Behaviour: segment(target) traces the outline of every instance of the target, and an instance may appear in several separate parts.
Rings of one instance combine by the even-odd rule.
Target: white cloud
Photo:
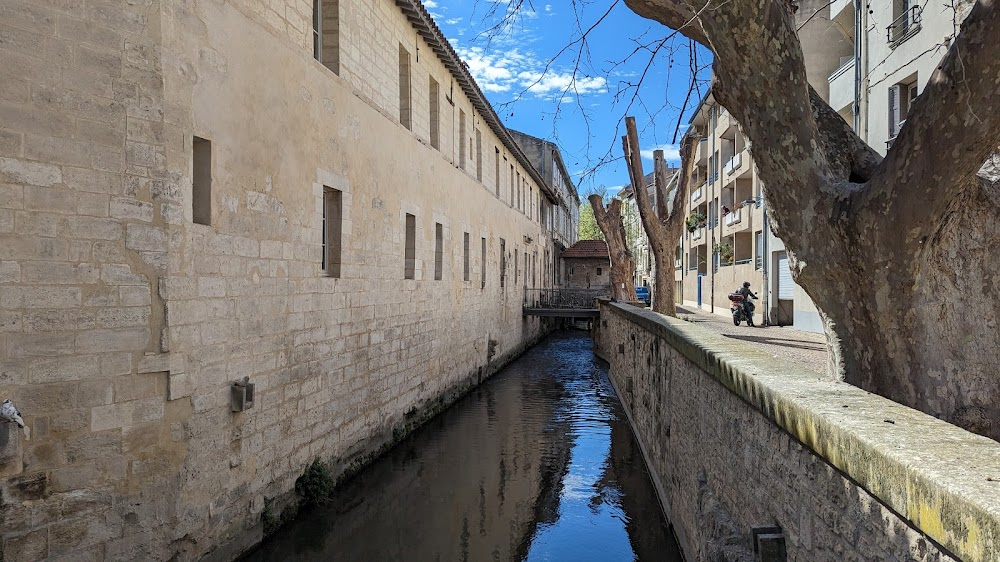
[[[546,4],[544,7],[544,11],[547,12],[551,12],[552,10],[552,5],[550,4]]]
[[[446,19],[444,20],[446,24],[451,25],[455,25],[461,22],[463,18],[461,17],[457,17],[459,18],[452,18]]]
[[[433,9],[438,7],[438,3],[433,0],[427,0],[423,2],[424,6],[428,9]]]
[[[487,53],[482,47],[456,47],[457,52],[467,64],[470,72],[483,90],[490,92],[519,92],[523,90],[535,97],[548,100],[572,101],[571,96],[592,94],[606,91],[607,87],[606,79],[602,77],[578,76],[574,78],[573,72],[550,68],[546,72],[544,62],[538,59],[530,52],[523,52],[518,49],[498,50]]]
[[[664,156],[667,162],[677,162],[680,160],[679,149],[679,145],[667,144],[662,144],[653,148],[639,151],[643,159],[653,160],[654,152],[656,150],[664,150]]]

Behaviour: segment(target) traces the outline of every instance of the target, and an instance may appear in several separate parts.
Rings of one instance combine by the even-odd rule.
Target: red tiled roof
[[[574,244],[562,254],[562,258],[609,258],[609,253],[607,245],[604,240],[580,240]]]

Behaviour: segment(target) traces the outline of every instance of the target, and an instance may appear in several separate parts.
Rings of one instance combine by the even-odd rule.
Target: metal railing
[[[560,309],[591,309],[596,308],[595,299],[602,297],[611,297],[611,287],[597,289],[525,289],[524,298],[524,308]]]
[[[728,226],[737,223],[741,222],[741,208],[738,208],[729,212],[725,217],[725,224]]]
[[[735,153],[731,159],[726,163],[725,167],[725,171],[727,175],[731,175],[742,166],[742,151]]]
[[[703,183],[691,193],[691,201],[693,202],[698,201],[702,197],[703,193],[703,189],[704,183]]]
[[[896,43],[900,42],[907,37],[910,33],[914,33],[920,29],[920,25],[922,14],[922,7],[918,5],[910,7],[901,13],[891,24],[887,26],[887,34],[889,43]]]

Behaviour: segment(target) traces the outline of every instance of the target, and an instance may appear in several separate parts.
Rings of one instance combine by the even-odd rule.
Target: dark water
[[[550,337],[411,436],[339,489],[331,505],[306,513],[263,544],[246,560],[385,561],[608,561],[631,560],[670,562],[682,560],[660,509],[637,444],[603,366],[592,357],[590,340],[580,333],[562,333]]]

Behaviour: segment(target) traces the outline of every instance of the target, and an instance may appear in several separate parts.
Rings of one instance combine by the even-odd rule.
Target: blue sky
[[[673,136],[692,77],[689,40],[678,35],[665,43],[652,55],[654,49],[672,30],[636,15],[621,1],[525,2],[514,18],[501,23],[510,10],[510,0],[427,0],[423,3],[469,68],[479,85],[507,126],[557,143],[582,195],[603,184],[612,192],[629,181],[622,159],[621,140],[626,112],[637,119],[646,173],[652,170],[652,149],[663,148],[669,161],[678,161]],[[692,92],[682,119],[678,142],[693,108],[708,85],[710,52],[698,46],[699,88]],[[577,41],[586,29],[586,42]]]

